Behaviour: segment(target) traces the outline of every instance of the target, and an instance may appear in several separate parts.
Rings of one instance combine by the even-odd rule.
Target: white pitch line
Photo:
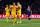
[[[34,24],[40,24],[40,23],[31,23]]]
[[[27,23],[30,24],[40,24],[40,23]]]

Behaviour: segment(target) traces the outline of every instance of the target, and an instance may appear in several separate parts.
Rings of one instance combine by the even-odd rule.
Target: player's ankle
[[[17,25],[19,23],[17,20]]]
[[[22,22],[21,20],[20,23]]]
[[[32,21],[30,20],[29,20],[30,22]]]

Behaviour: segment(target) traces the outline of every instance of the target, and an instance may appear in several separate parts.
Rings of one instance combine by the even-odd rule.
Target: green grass
[[[22,19],[22,23],[20,24],[14,24],[14,26],[13,25],[12,19],[9,19],[9,22],[7,24],[6,19],[0,19],[0,27],[36,27],[40,27],[40,19],[31,19],[31,21],[30,23],[28,19]]]

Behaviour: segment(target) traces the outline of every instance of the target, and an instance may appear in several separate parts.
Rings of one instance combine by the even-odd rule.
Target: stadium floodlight
[[[2,0],[0,0],[0,1],[1,1]]]

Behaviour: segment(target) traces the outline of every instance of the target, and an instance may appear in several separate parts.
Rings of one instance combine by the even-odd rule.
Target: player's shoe
[[[12,19],[12,21],[13,21],[13,20]]]
[[[7,21],[8,23],[8,20]]]
[[[30,20],[29,20],[30,22],[32,21]]]
[[[20,23],[22,22],[21,20]]]
[[[17,20],[17,25],[19,23]]]
[[[14,24],[13,25],[14,27]]]
[[[8,21],[7,20],[7,22],[8,22]]]

